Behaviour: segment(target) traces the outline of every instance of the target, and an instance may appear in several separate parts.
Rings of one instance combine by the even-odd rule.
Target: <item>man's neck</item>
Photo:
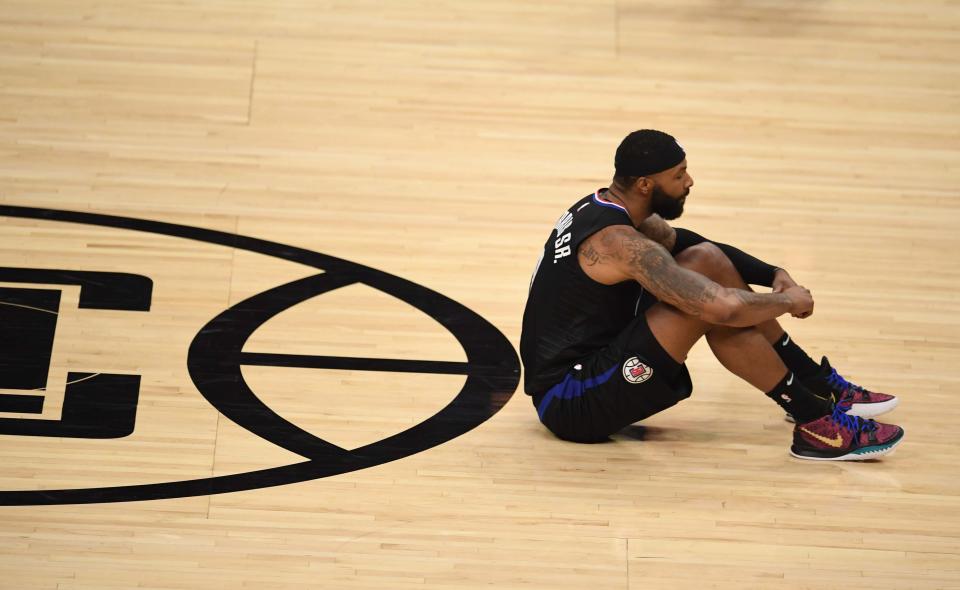
[[[634,226],[639,226],[641,222],[651,215],[649,202],[638,202],[638,199],[632,197],[625,191],[615,185],[611,185],[607,190],[600,193],[600,198],[619,205],[625,208]]]

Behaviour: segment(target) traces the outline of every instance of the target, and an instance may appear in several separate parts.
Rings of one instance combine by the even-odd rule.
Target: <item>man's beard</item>
[[[682,197],[678,198],[671,197],[658,186],[654,186],[651,201],[652,212],[657,214],[665,220],[672,220],[682,216],[686,195],[690,193],[688,188]]]

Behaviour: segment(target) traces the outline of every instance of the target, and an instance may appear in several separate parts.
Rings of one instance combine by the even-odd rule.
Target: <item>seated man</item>
[[[575,202],[558,220],[535,270],[524,314],[520,349],[525,371],[525,392],[531,396],[542,423],[559,438],[580,442],[598,442],[626,426],[672,406],[692,393],[692,383],[684,362],[692,345],[704,335],[720,363],[777,402],[795,422],[791,453],[798,458],[820,460],[869,460],[891,452],[904,436],[902,428],[867,419],[895,408],[898,399],[848,383],[832,368],[826,358],[818,366],[783,330],[775,318],[787,312],[800,319],[812,315],[814,304],[810,291],[796,284],[785,270],[769,265],[731,246],[711,242],[692,232],[671,227],[663,220],[679,218],[692,183],[682,147],[669,134],[643,129],[627,136],[616,151],[613,184]],[[753,293],[748,283],[772,287],[772,293]]]

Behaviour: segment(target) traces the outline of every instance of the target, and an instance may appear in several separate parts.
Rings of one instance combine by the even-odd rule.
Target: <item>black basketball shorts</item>
[[[600,442],[628,425],[660,412],[689,397],[692,391],[692,383],[686,366],[675,361],[660,345],[650,330],[645,315],[641,312],[617,337],[611,344],[579,362],[567,373],[563,380],[544,392],[532,397],[542,423],[559,438],[576,442]]]

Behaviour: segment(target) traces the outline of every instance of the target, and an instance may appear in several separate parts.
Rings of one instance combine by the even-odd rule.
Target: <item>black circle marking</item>
[[[345,473],[386,463],[418,453],[460,436],[489,419],[511,398],[519,382],[519,359],[511,344],[494,326],[468,308],[436,292],[383,271],[327,255],[274,242],[214,230],[133,218],[53,209],[0,205],[0,216],[67,222],[167,235],[250,251],[320,269],[325,272],[267,290],[226,310],[201,329],[192,342],[186,363],[197,389],[218,411],[254,434],[306,458],[304,462],[238,474],[164,483],[79,489],[0,491],[0,505],[53,505],[137,501],[217,494],[277,486]],[[439,412],[409,429],[373,443],[351,450],[340,448],[284,420],[258,399],[243,380],[240,369],[242,364],[466,374],[466,381],[458,394]],[[399,299],[432,317],[455,336],[467,355],[467,363],[297,356],[242,352],[243,345],[255,329],[281,311],[317,295],[351,284],[364,284]]]

